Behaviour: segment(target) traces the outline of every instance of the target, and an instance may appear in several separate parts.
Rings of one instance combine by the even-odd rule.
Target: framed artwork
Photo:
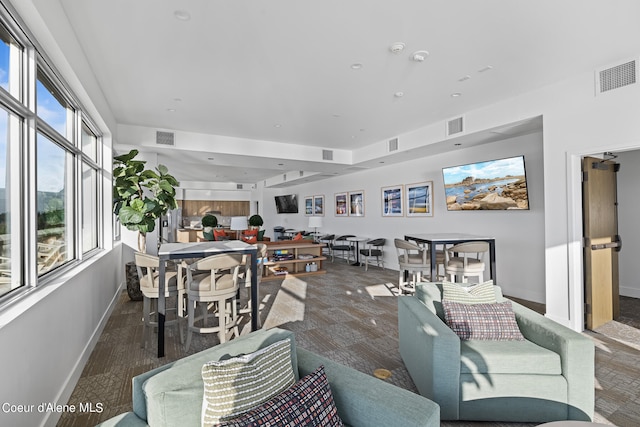
[[[334,215],[340,217],[349,215],[348,209],[348,193],[335,193],[335,208]]]
[[[309,216],[313,215],[314,202],[312,201],[314,200],[312,196],[308,196],[304,198],[304,208],[305,216]]]
[[[405,187],[406,201],[406,215],[409,217],[429,217],[433,216],[433,206],[432,183],[430,180],[429,182],[425,182],[412,184],[407,184]]]
[[[316,195],[318,196],[313,196],[313,215],[322,216],[324,216],[324,195]]]
[[[382,187],[382,217],[395,217],[404,215],[403,211],[404,207],[403,198],[403,193],[404,189],[402,185]]]
[[[359,217],[364,216],[365,211],[364,202],[364,190],[349,192],[349,216],[354,216]]]

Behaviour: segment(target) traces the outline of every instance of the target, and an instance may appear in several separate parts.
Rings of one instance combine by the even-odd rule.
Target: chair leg
[[[197,304],[195,301],[188,301],[188,305],[187,310],[188,310],[187,317],[187,334],[185,342],[185,351],[188,351],[190,346],[194,325],[195,309],[194,305]]]

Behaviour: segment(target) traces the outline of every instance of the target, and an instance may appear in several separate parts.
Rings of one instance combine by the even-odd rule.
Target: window
[[[68,104],[60,92],[47,76],[39,70],[36,87],[37,107],[37,116],[41,119],[66,139],[71,140],[72,128],[72,111]]]
[[[71,258],[73,254],[73,228],[69,226],[73,222],[70,217],[73,212],[69,209],[72,190],[69,185],[72,169],[70,165],[72,161],[72,156],[45,136],[39,133],[37,137],[37,259],[38,275],[44,274],[59,266]]]
[[[23,50],[5,28],[0,25],[0,86],[14,97],[20,99],[21,78],[20,60]]]
[[[98,171],[87,164],[83,162],[82,171],[82,211],[82,248],[83,254],[98,247],[98,185],[97,181]]]
[[[23,290],[48,283],[61,272],[80,263],[100,248],[103,216],[100,212],[102,196],[111,183],[105,181],[101,161],[102,138],[91,120],[79,106],[79,102],[44,56],[32,42],[33,36],[25,31],[4,8],[0,8],[0,304],[22,294]]]
[[[16,116],[11,114],[4,109],[0,107],[0,297],[20,287],[22,282],[21,271],[21,262],[22,250],[20,234],[21,229],[20,182],[12,178],[19,175],[19,169],[17,160],[19,156],[21,122]]]

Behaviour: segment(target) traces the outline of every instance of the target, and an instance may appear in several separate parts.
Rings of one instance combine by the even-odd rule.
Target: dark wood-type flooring
[[[335,263],[326,263],[328,274],[262,282],[260,292],[262,302],[261,319],[264,327],[281,327],[295,332],[298,345],[369,374],[378,368],[389,369],[393,375],[386,381],[416,393],[415,387],[404,367],[398,351],[397,328],[397,301],[391,289],[397,285],[397,271],[370,267],[368,272],[336,259]],[[101,403],[105,409],[101,414],[78,414],[64,413],[59,422],[60,427],[91,426],[122,412],[131,410],[131,377],[216,344],[218,340],[215,334],[194,336],[190,350],[184,353],[175,328],[168,328],[166,334],[166,358],[156,358],[155,333],[152,345],[141,349],[142,331],[141,320],[142,302],[131,302],[123,291],[68,403]],[[640,300],[623,297],[621,301],[621,318],[598,329],[584,333],[593,339],[596,345],[596,422],[627,427],[640,425]],[[502,423],[442,422],[442,426],[530,426],[534,424]],[[242,321],[241,334],[248,333],[248,317]],[[544,306],[540,304],[527,304],[542,313]],[[247,291],[243,289],[242,296],[246,299]]]

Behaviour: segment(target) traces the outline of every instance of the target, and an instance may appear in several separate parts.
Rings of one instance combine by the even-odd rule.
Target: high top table
[[[166,261],[177,259],[202,258],[214,255],[228,253],[235,253],[251,255],[251,299],[253,302],[251,305],[251,331],[258,330],[258,312],[257,257],[257,246],[248,244],[245,242],[237,240],[231,240],[229,241],[216,241],[181,243],[167,243],[160,246],[158,253],[159,260],[158,309],[158,357],[164,357],[164,331],[166,307],[165,302],[165,279]]]
[[[427,234],[417,234],[405,235],[404,240],[411,240],[429,245],[430,255],[430,277],[433,282],[437,276],[436,253],[436,246],[440,245],[455,244],[474,241],[485,241],[489,243],[490,267],[490,277],[496,285],[495,246],[495,238],[491,237],[468,234],[460,233],[429,233]]]

